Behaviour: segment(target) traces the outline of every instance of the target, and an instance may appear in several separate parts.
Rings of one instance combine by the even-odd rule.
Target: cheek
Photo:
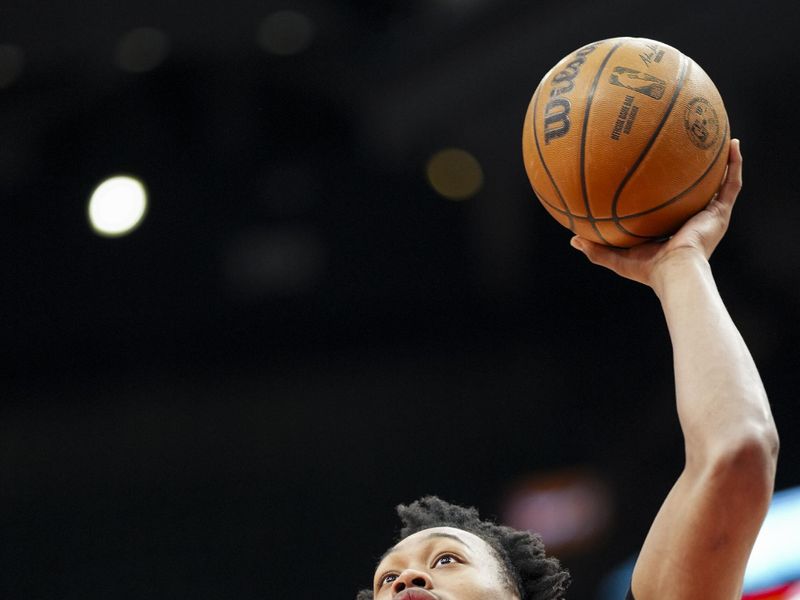
[[[442,573],[434,585],[449,592],[453,598],[460,600],[507,600],[513,597],[509,593],[507,588],[501,581],[496,573],[473,570],[464,570],[458,573],[454,572],[446,574]]]

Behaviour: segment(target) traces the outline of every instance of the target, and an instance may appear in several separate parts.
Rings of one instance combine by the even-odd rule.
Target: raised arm
[[[651,287],[660,299],[672,341],[678,414],[685,441],[685,467],[657,514],[645,541],[634,570],[632,589],[636,600],[730,600],[741,597],[741,587],[747,560],[771,500],[779,442],[767,397],[751,355],[720,298],[708,260],[727,229],[735,199],[741,187],[742,160],[737,139],[732,141],[727,177],[717,197],[666,243],[645,245],[626,250],[611,249],[574,237],[572,245],[584,252],[591,261]]]

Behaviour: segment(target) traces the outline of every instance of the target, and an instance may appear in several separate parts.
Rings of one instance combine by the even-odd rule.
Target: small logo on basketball
[[[714,145],[719,137],[720,125],[716,112],[709,102],[706,98],[695,97],[688,103],[685,115],[684,124],[690,139],[695,146],[701,149],[706,149]]]

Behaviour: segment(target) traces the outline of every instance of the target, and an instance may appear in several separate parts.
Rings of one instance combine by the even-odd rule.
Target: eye
[[[391,583],[397,579],[398,575],[394,573],[390,573],[385,575],[379,580],[379,587],[381,587],[387,584]]]
[[[451,554],[443,554],[436,558],[434,562],[434,567],[447,565],[460,562],[458,558]]]

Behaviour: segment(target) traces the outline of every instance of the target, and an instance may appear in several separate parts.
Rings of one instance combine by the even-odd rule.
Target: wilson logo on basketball
[[[571,107],[570,101],[563,96],[569,93],[574,87],[574,80],[580,72],[580,68],[586,62],[586,56],[596,49],[598,45],[594,44],[585,47],[577,51],[573,60],[562,70],[553,77],[549,94],[551,98],[544,108],[544,138],[545,144],[549,144],[553,139],[559,138],[567,134],[570,128],[570,120],[569,115]]]

